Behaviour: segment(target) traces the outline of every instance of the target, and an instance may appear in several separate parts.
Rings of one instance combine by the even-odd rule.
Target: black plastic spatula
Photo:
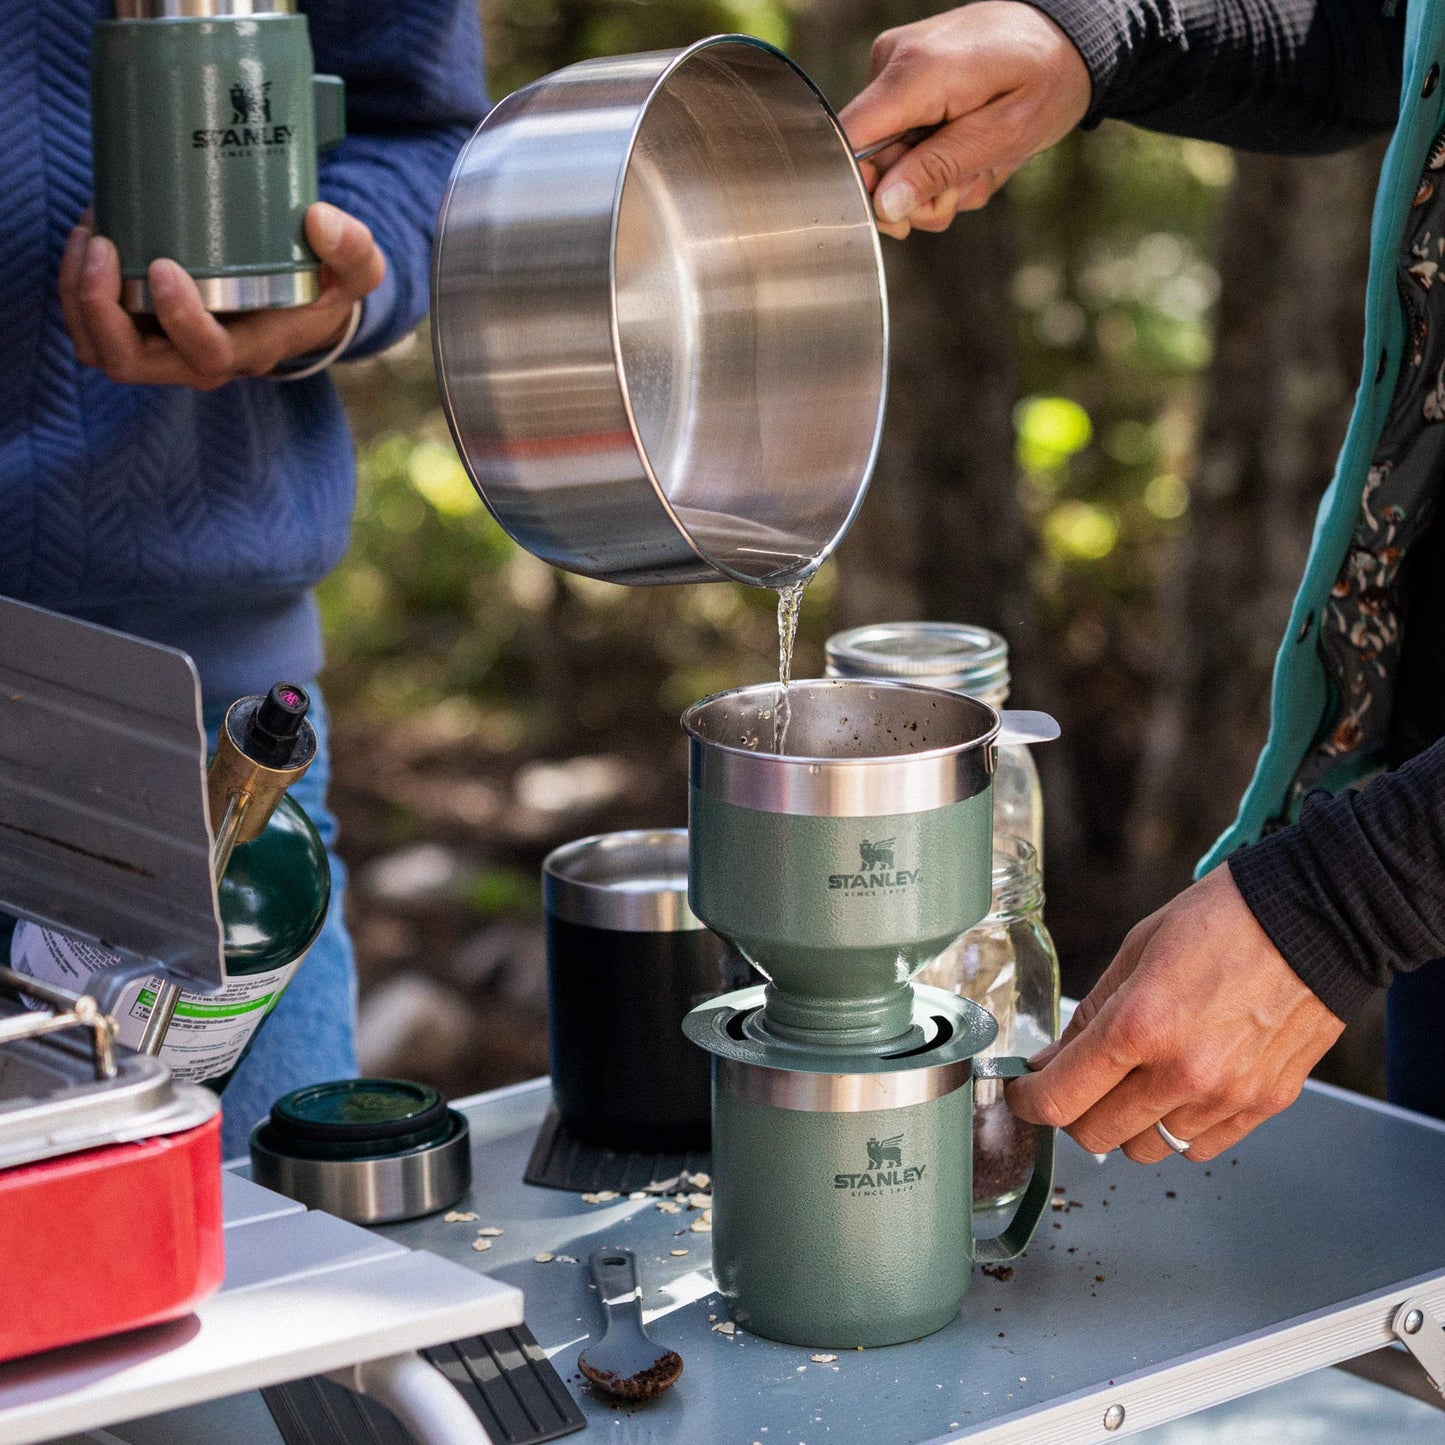
[[[624,1249],[599,1249],[589,1257],[591,1273],[606,1314],[607,1325],[603,1340],[582,1350],[577,1363],[583,1374],[602,1390],[618,1398],[633,1401],[648,1400],[673,1385],[683,1372],[683,1361],[677,1353],[654,1342],[644,1329],[635,1255]]]

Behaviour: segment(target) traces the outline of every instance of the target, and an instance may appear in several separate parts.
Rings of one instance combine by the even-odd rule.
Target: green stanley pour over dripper
[[[825,679],[790,686],[786,754],[767,750],[778,689],[772,683],[706,699],[683,716],[691,738],[690,901],[695,914],[737,947],[769,982],[702,1005],[687,1016],[685,1033],[713,1056],[714,1271],[734,1321],[771,1338],[817,1347],[874,1346],[912,1339],[944,1326],[960,1307],[974,1259],[1008,1259],[1021,1252],[1048,1202],[1054,1135],[1041,1129],[1033,1178],[1012,1222],[995,1238],[974,1241],[971,1217],[973,1080],[1023,1071],[1022,1059],[978,1059],[997,1034],[993,1018],[967,999],[910,984],[925,964],[986,915],[989,906],[992,856],[992,782],[997,745],[1057,736],[1057,724],[1041,714],[1005,715],[959,694],[905,684]]]

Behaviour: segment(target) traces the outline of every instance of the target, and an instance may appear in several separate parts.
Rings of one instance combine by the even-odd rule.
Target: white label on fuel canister
[[[227,1074],[235,1065],[253,1034],[281,997],[305,955],[278,969],[236,977],[216,994],[182,993],[160,1054],[176,1078],[188,1082],[201,1082]],[[17,971],[75,992],[85,992],[94,973],[123,962],[108,951],[23,921],[16,927],[11,947],[11,966]],[[137,1048],[162,981],[154,976],[128,985],[116,1010],[118,1041]]]

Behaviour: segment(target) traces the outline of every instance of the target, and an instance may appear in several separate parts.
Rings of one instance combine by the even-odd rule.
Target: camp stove
[[[205,744],[198,679],[184,653],[0,598],[0,911],[107,949],[119,961],[80,994],[0,967],[0,1202],[0,1361],[182,1316],[220,1285],[223,1272],[219,1101],[206,1088],[177,1082],[161,1059],[117,1045],[112,1010],[126,985],[155,974],[190,991],[216,991],[226,980],[205,779]]]
[[[184,1316],[220,1285],[224,1271],[221,1214],[220,1101],[204,1087],[176,1083],[159,1059],[114,1046],[114,1023],[89,996],[72,996],[0,967],[0,984],[29,996],[42,1011],[0,1004],[0,1279],[4,1280],[5,1308],[0,1311],[0,1361]]]

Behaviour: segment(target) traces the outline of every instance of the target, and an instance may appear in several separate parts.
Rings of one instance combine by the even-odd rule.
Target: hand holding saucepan
[[[95,235],[89,215],[70,234],[61,261],[59,292],[66,324],[79,360],[121,383],[184,386],[207,392],[240,377],[267,375],[285,360],[328,349],[344,337],[355,304],[382,284],[386,262],[368,226],[334,206],[316,202],[305,216],[306,239],[322,263],[320,297],[306,306],[255,312],[222,320],[206,311],[193,279],[173,260],[151,262],[148,278],[160,334],[145,334],[120,304],[121,274],[117,250],[109,240]]]
[[[1078,124],[1088,109],[1092,82],[1079,52],[1057,24],[1030,5],[1014,0],[978,0],[972,4],[881,34],[872,46],[869,86],[840,113],[854,149],[862,150],[889,136],[925,126],[938,126],[937,132],[911,148],[897,147],[882,152],[864,165],[881,231],[901,239],[912,228],[943,231],[958,212],[979,208],[1030,157],[1054,144]]]
[[[1226,866],[1220,866],[1132,930],[1106,973],[1079,1007],[1061,1039],[1030,1061],[1039,1071],[1010,1085],[1007,1098],[1013,1110],[1026,1121],[1065,1128],[1086,1150],[1100,1154],[1120,1147],[1138,1163],[1157,1163],[1172,1151],[1154,1126],[1160,1123],[1178,1139],[1192,1142],[1186,1157],[1200,1162],[1214,1157],[1295,1100],[1312,1068],[1345,1027],[1289,967],[1245,904]]]

